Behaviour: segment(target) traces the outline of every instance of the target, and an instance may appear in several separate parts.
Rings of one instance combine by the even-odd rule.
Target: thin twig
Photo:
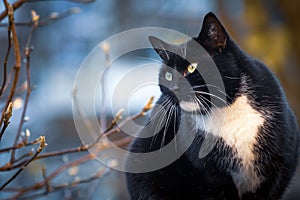
[[[80,181],[76,181],[72,182],[69,184],[64,184],[53,186],[49,185],[50,181],[52,180],[64,171],[71,168],[79,165],[95,158],[92,154],[88,154],[84,156],[79,158],[78,159],[71,162],[65,164],[61,166],[55,170],[45,178],[44,179],[43,181],[35,183],[34,185],[28,187],[16,188],[6,188],[5,191],[10,192],[17,192],[17,194],[11,198],[14,199],[18,199],[28,192],[34,191],[35,190],[39,190],[45,187],[49,187],[48,192],[47,190],[48,193],[56,191],[56,190],[65,188],[70,187],[76,185],[80,183],[85,183],[93,180],[97,178],[97,177],[101,177],[101,172],[96,173],[94,177],[94,178],[87,179]],[[118,140],[114,142],[117,146],[121,146],[127,144],[131,140],[128,138]],[[97,148],[96,149],[94,153],[95,154],[111,147],[103,146],[101,146]],[[45,195],[45,191],[44,192],[33,195],[41,196],[39,195]]]
[[[7,29],[7,33],[8,45],[4,61],[3,68],[3,78],[2,85],[0,91],[0,99],[2,95],[5,88],[7,77],[7,62],[10,54],[11,46],[11,30],[9,29]]]
[[[32,26],[32,29],[28,36],[25,48],[26,70],[26,95],[24,101],[24,105],[14,144],[10,147],[0,149],[0,152],[12,152],[10,161],[0,168],[0,171],[7,171],[16,169],[16,172],[0,187],[0,191],[12,191],[16,194],[11,197],[15,199],[24,198],[31,198],[41,196],[64,188],[73,187],[79,184],[90,182],[104,176],[108,171],[108,167],[103,167],[94,175],[85,179],[75,180],[67,184],[52,185],[50,181],[54,179],[66,170],[82,164],[94,159],[97,153],[113,147],[113,145],[109,145],[100,142],[110,135],[120,132],[121,128],[130,121],[143,116],[151,107],[153,99],[150,100],[140,113],[134,116],[126,118],[118,124],[122,116],[122,112],[119,112],[105,131],[101,131],[102,133],[97,136],[94,141],[86,145],[82,145],[76,148],[40,154],[43,149],[46,145],[44,135],[37,143],[36,140],[28,142],[28,137],[24,138],[20,141],[21,132],[24,123],[28,103],[31,92],[30,73],[30,54],[31,52],[30,43],[33,32],[36,27],[47,25],[54,21],[65,17],[71,14],[78,12],[78,9],[72,9],[64,13],[57,14],[52,13],[48,19],[41,21],[34,21],[22,23],[15,23],[14,18],[14,11],[26,2],[37,2],[43,0],[17,0],[13,3],[9,5],[8,0],[3,0],[6,10],[0,14],[0,21],[8,15],[8,24],[1,24],[0,26],[4,26],[8,27],[9,35],[9,43],[5,57],[6,63],[4,63],[5,67],[6,68],[9,55],[12,47],[14,51],[15,65],[10,74],[11,78],[6,79],[7,69],[3,69],[5,80],[3,80],[0,90],[0,96],[6,91],[6,87],[11,86],[10,91],[5,93],[6,103],[2,111],[2,115],[0,121],[0,128],[2,127],[2,136],[9,123],[9,119],[11,116],[12,112],[9,112],[9,106],[16,95],[20,69],[21,65],[21,57],[19,45],[15,27],[18,25]],[[46,168],[42,169],[43,180],[28,187],[22,188],[7,188],[7,185],[11,183],[31,162],[38,159],[47,158],[72,153],[85,152],[92,148],[93,148],[93,153],[81,157],[73,161],[60,166],[49,175],[46,174]],[[39,143],[40,145],[36,152],[32,151],[23,155],[16,159],[15,154],[16,150],[20,150],[27,146],[33,145]],[[114,145],[121,146],[127,144],[131,141],[132,137],[125,137],[114,142]],[[67,1],[82,3],[89,3],[95,0],[64,0]],[[46,189],[43,191],[40,189]],[[35,12],[35,17],[37,17]]]
[[[26,153],[15,159],[15,161],[16,163],[24,159],[25,158],[32,156],[33,152],[34,151],[29,151],[31,152]]]
[[[28,0],[28,2],[33,2],[48,1],[61,1],[59,2],[64,1],[70,2],[77,3],[78,3],[82,4],[95,2],[97,0]]]
[[[8,126],[10,122],[10,119],[12,115],[12,110],[13,104],[14,103],[10,102],[7,108],[6,112],[3,113],[3,117],[4,125],[2,128],[0,136],[0,141],[4,132]]]
[[[45,0],[19,0],[17,1],[12,4],[12,8],[15,10],[16,10],[21,7],[24,3],[28,2],[32,3],[36,2],[47,1]],[[91,3],[96,1],[94,0],[56,0],[59,1],[68,1],[78,3],[84,4],[85,3]],[[2,21],[7,15],[8,17],[8,13],[7,10],[6,10],[1,13],[0,14],[0,21]],[[54,0],[47,0],[50,1],[56,1]]]
[[[39,182],[30,187],[22,188],[17,195],[13,197],[13,199],[17,199],[19,198],[24,194],[29,191],[34,190],[40,189],[44,187],[46,182],[47,183],[48,183],[58,175],[61,173],[65,170],[71,168],[71,167],[80,165],[80,164],[85,162],[94,158],[91,154],[87,154],[87,155],[80,158],[72,162],[68,163],[65,164],[61,166],[49,175],[47,177],[43,182]],[[51,192],[51,189],[50,190]]]
[[[14,149],[19,149],[26,146],[31,146],[39,143],[39,138],[36,139],[32,141],[28,142],[26,142],[22,141],[14,146],[9,147],[1,149],[0,148],[0,153],[10,151]]]
[[[24,3],[28,1],[29,0],[19,0],[15,2],[12,4],[13,11],[14,10],[15,10],[22,6],[23,4]],[[8,11],[6,10],[4,11],[0,14],[0,21],[3,20],[7,15],[8,17]]]
[[[2,118],[3,116],[3,121],[4,123],[2,129],[1,127],[0,138],[0,142],[1,140],[3,135],[6,129],[10,123],[10,119],[12,115],[12,111],[13,107],[12,109],[13,105],[12,102],[10,102],[7,108],[6,112],[4,112]]]
[[[76,148],[63,150],[59,151],[57,151],[45,153],[39,156],[37,159],[40,159],[49,157],[53,157],[63,155],[74,153],[84,152],[88,150],[87,145],[83,145],[81,146]]]
[[[106,170],[108,169],[104,167],[100,169],[95,175],[85,179],[80,179],[82,180],[75,181],[66,185],[67,184],[55,185],[57,186],[52,186],[52,192],[63,189],[73,187],[80,184],[89,183],[95,180],[103,177],[108,174],[109,170]],[[45,194],[39,195],[35,194],[37,195],[28,196],[25,198],[30,199],[37,197]]]
[[[32,13],[32,20],[33,24],[30,32],[27,38],[25,49],[26,67],[26,83],[27,81],[26,94],[24,104],[21,117],[18,128],[17,132],[13,146],[14,146],[18,143],[25,120],[27,108],[29,102],[29,98],[31,93],[31,81],[30,62],[30,55],[32,51],[32,48],[29,47],[31,42],[31,40],[33,33],[37,27],[39,22],[39,17],[33,10]],[[11,153],[11,157],[10,162],[13,163],[15,158],[15,149],[13,149]]]
[[[120,132],[120,129],[124,126],[129,122],[136,119],[144,116],[146,112],[150,110],[151,109],[154,97],[151,97],[141,111],[141,112],[131,117],[128,117],[125,119],[114,128],[107,131],[107,132],[100,134],[99,135],[94,141],[89,144],[85,145],[82,145],[76,148],[64,150],[57,151],[53,152],[45,153],[37,157],[36,159],[40,159],[45,158],[58,156],[73,153],[83,152],[88,150],[96,145],[102,139],[113,134]],[[26,160],[19,163],[16,163],[12,165],[5,165],[1,167],[0,166],[0,171],[9,171],[17,168],[23,165]],[[128,143],[129,143],[131,139],[130,137],[125,137],[121,143],[122,144],[124,144],[124,141]],[[118,114],[116,118],[121,118]],[[118,119],[113,119],[116,120]]]
[[[107,123],[107,119],[106,112],[107,112],[106,105],[106,99],[104,94],[106,94],[107,87],[106,86],[108,81],[107,79],[109,75],[110,69],[110,44],[106,42],[104,42],[101,46],[101,48],[105,56],[105,69],[103,73],[107,74],[105,75],[107,76],[102,76],[101,81],[101,89],[102,93],[101,98],[100,112],[102,115],[101,119],[100,120],[100,126],[104,131],[106,128]]]
[[[95,148],[95,150],[93,154],[89,154],[78,159],[72,162],[64,164],[53,172],[48,176],[44,180],[43,182],[39,182],[29,187],[16,189],[8,188],[4,191],[18,191],[18,193],[13,197],[16,199],[22,196],[28,192],[34,190],[38,190],[44,187],[48,187],[47,192],[51,192],[55,190],[55,186],[49,186],[49,182],[65,170],[75,166],[77,166],[89,160],[94,159],[94,155],[98,152],[102,151],[111,147],[112,146],[100,145]],[[153,96],[147,103],[139,114],[126,118],[123,122],[119,124],[119,127],[116,127],[110,130],[106,133],[102,134],[98,138],[102,138],[112,134],[115,133],[119,132],[120,128],[131,120],[144,116],[147,111],[152,108]],[[121,146],[125,144],[127,144],[131,141],[131,137],[126,137],[124,138],[114,142],[116,146]],[[67,151],[62,151],[61,153],[59,152],[54,152],[46,154],[48,156],[36,156],[35,159],[44,158],[53,156],[62,155],[62,153],[67,153]],[[80,147],[86,151],[88,147],[92,147],[97,144],[95,143],[91,143],[89,146]],[[58,187],[57,188],[69,187],[71,185],[62,185]],[[38,194],[34,194],[40,196],[41,195],[45,194],[45,192]],[[26,163],[30,161],[25,161]],[[76,151],[79,150],[78,148]]]
[[[11,35],[13,43],[15,59],[15,63],[14,70],[15,71],[14,78],[10,92],[6,102],[6,104],[2,112],[2,114],[0,122],[0,125],[1,127],[4,119],[4,114],[8,107],[10,102],[12,102],[13,96],[14,98],[15,89],[17,85],[19,77],[19,73],[21,65],[21,56],[20,52],[19,43],[15,27],[14,20],[14,12],[13,7],[9,4],[7,0],[3,0],[8,14],[9,26],[8,28],[11,29]]]
[[[50,188],[49,182],[47,180],[46,170],[43,166],[42,168],[42,173],[45,185],[45,194],[48,194],[49,193],[51,189]]]
[[[2,190],[11,182],[28,166],[38,155],[46,146],[47,145],[45,140],[45,136],[41,136],[40,138],[41,142],[40,140],[40,145],[33,157],[26,162],[19,170],[0,187],[0,191]]]
[[[36,157],[36,160],[41,159],[52,157],[54,157],[62,155],[67,155],[67,154],[83,152],[87,151],[87,149],[79,150],[81,151],[76,150],[77,148],[74,149],[58,151],[53,152],[45,153]],[[17,169],[23,165],[28,161],[26,160],[25,160],[18,163],[14,163],[13,165],[10,163],[5,164],[4,166],[0,167],[0,171],[10,171],[16,169]],[[126,137],[121,139],[120,140],[114,141],[115,145],[122,146],[122,145],[126,145],[130,142],[132,138],[130,137]],[[103,148],[104,151],[106,149],[110,147],[103,147]]]
[[[42,196],[46,195],[51,192],[53,192],[64,189],[68,188],[73,187],[80,184],[89,183],[95,180],[103,177],[108,174],[109,170],[107,168],[103,167],[94,175],[88,178],[84,179],[76,180],[68,184],[61,184],[52,186],[49,191],[45,191],[43,192],[30,195],[23,197],[25,199],[33,199]],[[23,196],[21,195],[17,195],[14,197],[12,197],[18,199],[16,198]]]
[[[66,17],[70,16],[70,15],[79,13],[80,12],[80,8],[75,7],[61,13],[53,13],[47,18],[43,20],[39,20],[38,27],[40,27],[48,25]],[[24,27],[30,26],[30,27],[34,26],[34,22],[31,20],[32,21],[20,22],[15,22],[15,26],[26,26]],[[6,27],[9,25],[6,23],[2,23],[1,22],[0,27]]]

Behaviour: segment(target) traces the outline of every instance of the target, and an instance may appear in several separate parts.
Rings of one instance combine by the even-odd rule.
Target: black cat
[[[283,91],[278,81],[271,71],[262,63],[246,55],[230,37],[222,25],[213,13],[208,13],[204,19],[201,32],[198,37],[179,45],[169,44],[153,36],[149,37],[150,42],[163,61],[159,77],[159,82],[162,94],[152,111],[152,118],[139,135],[149,136],[136,138],[130,146],[130,151],[134,153],[145,153],[156,151],[158,156],[153,158],[127,159],[127,168],[141,168],[165,161],[175,156],[179,158],[164,167],[137,173],[126,173],[128,189],[132,199],[221,199],[277,199],[281,198],[289,183],[296,169],[298,158],[299,130],[296,119],[289,106]],[[163,156],[159,156],[164,154],[163,148],[171,144],[171,149]],[[213,72],[211,62],[215,65],[218,73]],[[197,44],[202,46],[207,53],[203,53]],[[222,84],[217,83],[219,77]]]

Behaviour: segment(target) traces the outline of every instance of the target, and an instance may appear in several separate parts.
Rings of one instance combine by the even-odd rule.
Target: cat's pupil
[[[171,73],[170,72],[166,72],[165,75],[166,80],[171,81],[173,77]]]

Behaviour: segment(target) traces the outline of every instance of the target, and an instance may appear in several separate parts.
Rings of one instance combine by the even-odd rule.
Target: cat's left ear
[[[158,54],[164,61],[168,62],[170,58],[171,53],[170,50],[172,47],[172,45],[165,42],[153,36],[149,36],[149,40],[152,46]]]
[[[196,39],[206,50],[212,53],[212,52],[216,50],[220,52],[221,52],[227,47],[228,35],[225,29],[221,23],[217,18],[212,12],[210,12],[204,18],[201,31],[199,35]]]

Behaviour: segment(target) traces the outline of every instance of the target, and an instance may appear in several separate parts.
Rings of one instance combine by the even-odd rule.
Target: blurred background
[[[78,146],[81,143],[74,125],[72,111],[72,94],[73,84],[79,67],[91,50],[104,40],[112,35],[129,29],[148,26],[169,28],[186,34],[193,37],[199,33],[204,15],[209,11],[213,11],[223,23],[230,34],[247,53],[265,62],[278,76],[283,86],[290,105],[300,120],[300,42],[299,38],[300,32],[299,12],[300,6],[300,1],[272,0],[200,0],[157,0],[153,1],[141,0],[99,0],[86,4],[80,4],[70,1],[49,1],[26,3],[16,12],[16,22],[31,21],[30,11],[35,10],[42,19],[54,14],[64,12],[75,7],[79,8],[81,12],[37,29],[34,33],[32,40],[34,50],[31,57],[32,83],[35,87],[30,100],[27,114],[30,118],[29,122],[25,124],[24,128],[28,128],[33,135],[46,134],[48,146],[44,151],[50,151]],[[112,170],[107,176],[89,183],[59,191],[40,198],[41,199],[61,198],[70,199],[128,199],[123,174]],[[11,185],[16,186],[24,186],[42,179],[39,167],[44,166],[50,171],[59,165],[79,155],[70,155],[62,157],[38,161],[31,164]],[[12,120],[12,124],[3,139],[0,148],[11,144],[14,139],[13,135],[17,128],[17,118],[20,114],[21,110],[16,110]],[[284,199],[298,199],[300,195],[300,172],[298,168],[295,180]],[[0,59],[2,63],[6,51],[7,41],[6,28],[2,26],[0,30]],[[81,166],[76,176],[85,176],[101,165],[96,162],[91,164]],[[19,26],[17,30],[20,37],[21,48],[25,46],[25,41],[31,27]],[[68,182],[77,177],[67,173],[57,177],[56,182]],[[12,173],[0,174],[1,182]],[[129,68],[132,64],[129,58],[123,67]],[[155,55],[153,51],[147,51],[145,56]],[[0,163],[5,162],[6,156],[0,156]],[[6,198],[8,194],[0,193],[0,198]],[[0,4],[0,11],[4,10],[4,4]]]

